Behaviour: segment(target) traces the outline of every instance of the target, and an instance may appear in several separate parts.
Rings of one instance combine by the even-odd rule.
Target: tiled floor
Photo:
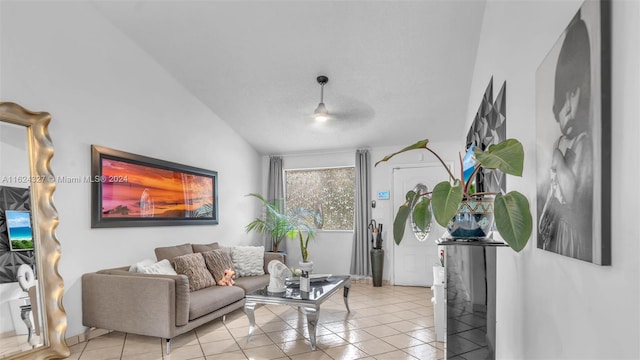
[[[8,357],[17,353],[27,351],[33,349],[32,344],[38,346],[42,342],[39,336],[33,335],[31,342],[27,342],[28,336],[26,335],[19,335],[17,336],[12,336],[4,337],[0,338],[0,359],[8,358]]]
[[[443,343],[435,341],[431,292],[430,288],[390,286],[376,287],[363,281],[353,281],[349,297],[350,313],[346,312],[341,291],[321,305],[320,320],[317,329],[317,351],[311,351],[304,315],[295,308],[287,306],[266,305],[257,307],[255,313],[257,327],[251,339],[247,342],[248,321],[243,311],[239,310],[227,315],[225,324],[219,319],[173,339],[170,355],[165,354],[162,340],[157,338],[113,332],[73,346],[70,359],[89,360],[123,359],[150,360],[160,359],[175,360],[190,359],[223,360],[246,359],[438,359],[444,358]]]

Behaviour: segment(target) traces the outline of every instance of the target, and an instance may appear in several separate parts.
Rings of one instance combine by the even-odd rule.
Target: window
[[[285,170],[285,178],[286,206],[288,210],[304,209],[312,213],[316,227],[325,230],[353,230],[354,206],[354,197],[355,171],[354,167],[341,167],[337,168],[308,169],[298,170]]]

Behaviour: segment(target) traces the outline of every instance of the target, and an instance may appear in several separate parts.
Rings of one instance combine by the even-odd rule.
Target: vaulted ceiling
[[[402,145],[427,137],[433,140],[459,140],[465,126],[469,93],[485,2],[473,0],[389,1],[124,1],[94,2],[101,13],[152,57],[183,86],[263,154],[281,154],[340,150],[370,146]],[[330,77],[324,89],[324,102],[333,118],[322,124],[314,122],[312,115],[320,99],[320,86],[315,80],[319,74]]]

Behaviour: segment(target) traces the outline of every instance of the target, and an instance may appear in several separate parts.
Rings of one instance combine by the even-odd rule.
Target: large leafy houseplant
[[[432,192],[420,193],[409,191],[405,197],[406,201],[398,210],[394,223],[394,239],[397,244],[401,242],[405,228],[405,224],[411,212],[415,223],[423,231],[428,228],[433,216],[441,226],[446,227],[458,211],[459,206],[463,198],[480,197],[487,195],[495,195],[494,204],[494,214],[496,229],[509,246],[517,252],[521,251],[525,247],[532,232],[532,219],[528,199],[518,191],[512,191],[506,194],[496,193],[473,193],[471,184],[482,167],[487,170],[499,170],[507,174],[518,176],[522,176],[524,157],[523,145],[517,139],[508,139],[498,144],[491,145],[484,152],[477,148],[474,149],[475,162],[473,166],[473,171],[465,184],[464,177],[456,178],[444,161],[435,151],[428,147],[429,139],[424,139],[386,156],[374,165],[387,161],[396,155],[409,151],[423,149],[428,151],[436,157],[444,167],[449,176],[449,180],[440,182],[434,187]],[[462,167],[462,157],[460,162]]]
[[[309,212],[302,210],[294,210],[286,212],[283,200],[269,201],[259,194],[252,193],[247,195],[254,197],[260,200],[265,210],[264,217],[260,217],[255,219],[245,227],[246,232],[254,231],[271,237],[272,243],[272,252],[278,252],[281,241],[288,237],[292,239],[299,237],[301,246],[302,258],[306,261],[308,257],[308,252],[307,248],[309,240],[313,238],[315,234],[315,229],[308,222]]]

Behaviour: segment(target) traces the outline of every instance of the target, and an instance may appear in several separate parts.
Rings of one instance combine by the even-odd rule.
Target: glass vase
[[[449,239],[473,241],[476,240],[485,240],[490,239],[493,231],[494,219],[494,196],[483,196],[477,197],[464,198],[460,203],[457,214],[449,221],[447,228],[447,232],[444,237]]]

